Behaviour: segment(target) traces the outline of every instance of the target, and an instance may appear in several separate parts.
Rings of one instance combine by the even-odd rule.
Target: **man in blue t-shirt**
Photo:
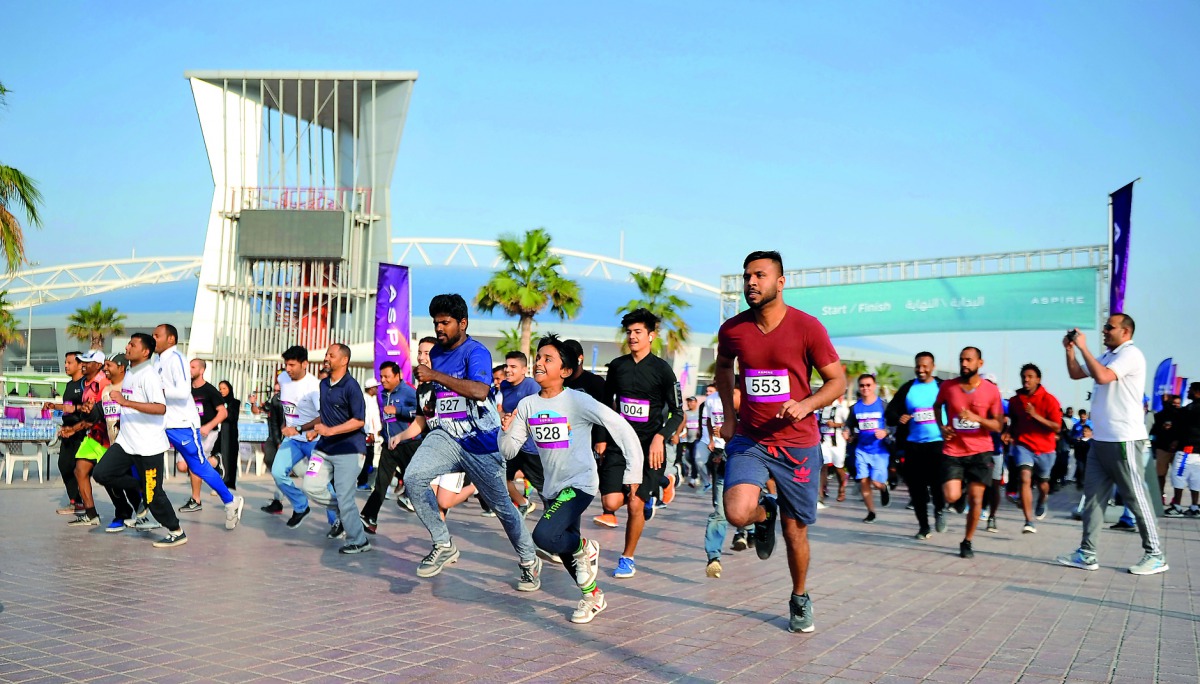
[[[846,422],[847,442],[852,436],[855,440],[856,476],[860,480],[862,494],[868,513],[864,520],[867,524],[875,523],[876,517],[872,489],[879,489],[881,504],[886,507],[890,502],[890,494],[888,486],[888,472],[890,455],[886,442],[889,433],[885,421],[886,403],[876,395],[877,385],[875,377],[870,374],[862,374],[857,383],[859,399],[850,409]]]
[[[344,554],[362,553],[371,549],[361,519],[355,495],[360,464],[366,450],[365,435],[362,429],[365,423],[365,396],[359,384],[348,372],[350,349],[345,344],[335,343],[328,348],[323,364],[329,375],[319,382],[319,415],[306,436],[315,443],[303,481],[303,490],[310,500],[326,506],[338,516],[326,537],[334,540],[345,533],[347,543],[339,551]],[[333,486],[333,497],[329,492],[331,481]]]
[[[937,532],[944,532],[946,528],[941,472],[943,438],[932,410],[939,390],[939,381],[934,377],[935,359],[932,353],[924,351],[917,354],[914,361],[915,378],[902,385],[887,406],[886,423],[896,429],[895,441],[903,452],[903,477],[908,486],[919,528],[915,538],[922,540],[928,539],[931,533],[928,514],[928,504],[932,500]]]
[[[451,472],[465,472],[486,504],[495,512],[518,556],[521,574],[517,587],[518,591],[534,591],[540,588],[541,563],[530,535],[506,490],[504,458],[499,454],[498,439],[501,424],[494,401],[490,399],[491,357],[487,349],[468,335],[468,307],[459,294],[441,294],[430,300],[429,311],[435,328],[437,344],[430,353],[430,365],[418,364],[416,375],[419,382],[433,384],[433,416],[429,421],[430,431],[414,455],[406,474],[406,487],[418,517],[431,534],[434,549],[420,561],[417,572],[418,577],[431,577],[441,572],[445,565],[455,562],[460,555],[439,512],[436,495],[429,486],[434,479]]]
[[[541,492],[544,482],[542,463],[531,436],[520,450],[517,456],[507,461],[506,472],[507,487],[511,498],[523,518],[536,508],[535,502],[528,495],[531,487]],[[537,382],[527,376],[528,370],[528,359],[525,354],[519,351],[510,351],[505,356],[505,379],[500,383],[499,390],[502,405],[497,405],[502,418],[515,412],[520,401],[528,396],[537,394],[541,389]],[[518,489],[514,481],[518,472],[522,473],[526,487]]]

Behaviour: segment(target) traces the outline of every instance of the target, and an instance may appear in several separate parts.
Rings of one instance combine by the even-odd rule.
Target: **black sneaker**
[[[310,512],[311,508],[307,508],[302,511],[294,512],[286,523],[289,528],[295,528],[299,526],[301,522]]]
[[[890,492],[888,488],[884,488],[880,493],[881,505],[885,507],[889,506],[890,502]]]
[[[766,519],[762,522],[756,524],[754,532],[756,542],[755,545],[757,554],[760,559],[765,560],[771,556],[775,545],[776,535],[776,520],[778,513],[778,503],[774,496],[763,497],[761,502],[766,512]]]
[[[349,544],[345,545],[339,549],[339,554],[354,554],[363,553],[371,550],[371,545],[369,541],[366,541],[361,544]]]
[[[260,510],[266,513],[275,515],[283,513],[283,506],[280,500],[276,499],[264,506],[260,507]]]
[[[867,516],[863,519],[863,523],[872,524],[876,521],[876,514],[873,512],[868,512]]]
[[[1137,529],[1136,525],[1132,524],[1123,521],[1119,521],[1115,524],[1109,527],[1109,529],[1121,531],[1132,532],[1136,531]]]
[[[965,540],[960,543],[960,556],[965,559],[973,558],[974,554],[971,541]]]
[[[935,515],[935,530],[939,533],[944,533],[946,529],[947,525],[944,512],[937,512]]]
[[[735,551],[742,551],[746,550],[748,546],[745,533],[739,532],[735,534],[732,542],[731,549]]]
[[[812,602],[807,593],[799,596],[793,595],[789,602],[789,611],[790,615],[788,631],[794,633],[809,633],[815,630]]]
[[[341,522],[337,520],[331,527],[329,531],[326,535],[327,539],[335,539],[341,537],[344,533],[344,529]]]
[[[914,539],[921,540],[928,540],[931,535],[931,531],[928,527],[924,527],[919,529],[918,534],[917,532]]]
[[[360,517],[366,533],[374,535],[377,531],[377,522],[360,515]],[[353,552],[347,552],[343,550],[344,553],[357,553],[357,551]]]
[[[187,540],[186,534],[181,530],[174,532],[168,532],[167,536],[153,543],[153,546],[157,548],[166,548],[178,546],[185,544]]]
[[[185,513],[198,512],[202,510],[202,504],[198,501],[190,497],[185,504],[178,508],[178,512]]]
[[[952,505],[952,507],[956,512],[960,514],[964,513],[967,504],[965,491]]]

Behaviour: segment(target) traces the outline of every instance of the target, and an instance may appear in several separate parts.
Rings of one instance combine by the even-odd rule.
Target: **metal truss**
[[[202,259],[196,257],[137,258],[81,263],[37,268],[9,273],[0,283],[0,290],[7,290],[11,308],[17,309],[92,295],[136,286],[175,282],[198,277]]]
[[[449,238],[421,238],[396,238],[392,239],[394,263],[401,264],[435,266],[469,265],[476,268],[483,267],[494,268],[498,266],[500,258],[496,251],[499,242],[492,240]],[[651,274],[655,268],[606,256],[553,247],[551,251],[563,259],[562,272],[587,277],[596,277],[608,280],[630,280],[629,272],[634,271]],[[718,287],[693,279],[668,273],[667,278],[673,290],[710,295],[720,295]]]

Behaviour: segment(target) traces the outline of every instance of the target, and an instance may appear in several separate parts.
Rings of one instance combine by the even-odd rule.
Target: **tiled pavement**
[[[1103,532],[1100,571],[1088,573],[1046,562],[1078,543],[1078,525],[1064,514],[1070,496],[1062,493],[1036,535],[1021,535],[1017,510],[1004,503],[999,534],[978,533],[975,560],[957,558],[962,521],[953,518],[948,533],[920,543],[902,492],[874,526],[861,524],[862,503],[835,504],[812,530],[814,559],[809,584],[816,608],[816,633],[798,636],[786,632],[787,571],[782,553],[763,563],[750,552],[727,554],[722,579],[705,579],[702,540],[708,501],[689,490],[650,524],[637,558],[639,572],[633,580],[601,580],[611,606],[590,625],[574,626],[566,620],[579,594],[561,568],[547,565],[540,593],[515,592],[516,562],[495,518],[481,518],[474,504],[451,512],[451,529],[463,554],[459,562],[431,581],[414,577],[415,564],[427,550],[428,538],[414,517],[386,504],[372,553],[343,557],[324,536],[323,515],[311,515],[299,531],[258,510],[270,491],[266,479],[242,483],[248,502],[242,527],[227,533],[220,504],[206,494],[204,511],[184,518],[190,544],[172,550],[153,549],[150,536],[65,527],[67,519],[53,513],[61,488],[25,486],[0,487],[0,682],[384,681],[405,682],[669,682],[1198,682],[1200,521],[1167,519],[1162,525],[1171,571],[1139,579],[1124,570],[1141,556],[1136,534]],[[587,527],[602,543],[602,569],[612,570],[622,531]],[[187,498],[176,478],[166,488],[176,506]]]

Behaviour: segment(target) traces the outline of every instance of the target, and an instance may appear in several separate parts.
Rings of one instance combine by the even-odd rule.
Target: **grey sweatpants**
[[[1143,476],[1142,455],[1146,441],[1118,442],[1105,442],[1092,440],[1084,481],[1083,530],[1080,548],[1087,556],[1096,556],[1096,538],[1104,522],[1104,512],[1115,485],[1126,506],[1133,512],[1145,552],[1149,554],[1161,554],[1161,548],[1155,521],[1155,514],[1150,505],[1149,497]]]
[[[331,455],[314,449],[309,460],[309,466],[302,480],[303,491],[311,501],[327,507],[336,513],[344,529],[347,542],[351,544],[364,544],[367,540],[355,495],[362,454],[347,454]],[[332,497],[329,490],[331,482],[334,490]]]

